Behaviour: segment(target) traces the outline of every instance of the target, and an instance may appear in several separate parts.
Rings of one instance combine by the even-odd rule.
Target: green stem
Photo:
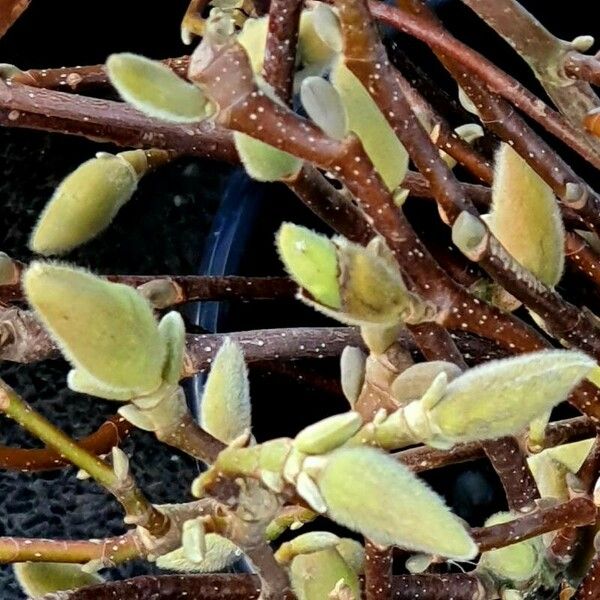
[[[118,480],[112,468],[100,459],[87,451],[36,411],[13,390],[0,379],[0,410],[48,446],[54,449],[64,458],[86,472],[99,484],[112,493],[123,506],[130,521],[145,527],[154,535],[165,534],[169,525],[169,519],[155,508],[144,496],[131,477]]]

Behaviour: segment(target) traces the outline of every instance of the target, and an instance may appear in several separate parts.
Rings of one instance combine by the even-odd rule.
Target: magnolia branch
[[[289,278],[279,277],[204,276],[148,275],[105,275],[106,279],[112,282],[124,284],[137,288],[157,308],[164,308],[190,302],[205,300],[233,300],[240,301],[270,299],[293,298],[298,288]],[[19,282],[0,286],[0,303],[21,302],[27,300]]]
[[[0,469],[18,470],[25,472],[33,472],[58,469],[70,464],[61,454],[52,448],[34,449],[15,448],[0,446]],[[119,445],[131,430],[131,426],[123,417],[115,416],[106,421],[93,433],[77,441],[78,445],[85,450],[97,456],[101,456],[110,452],[113,447]]]
[[[36,411],[0,379],[0,410],[73,464],[84,470],[100,485],[112,494],[122,505],[129,519],[142,526],[155,535],[163,535],[169,528],[169,518],[154,507],[137,487],[130,474],[118,477],[112,467],[80,446]]]
[[[177,600],[184,592],[191,598],[201,598],[205,600],[257,600],[260,595],[260,583],[257,576],[242,574],[213,575],[167,575],[156,577],[147,576],[134,578],[123,582],[112,582],[75,591],[48,595],[42,600],[112,600],[117,597],[123,600],[139,600],[155,597],[164,600]],[[397,600],[413,600],[417,597],[421,600],[436,600],[450,596],[455,600],[478,600],[485,597],[484,587],[476,575],[460,573],[441,575],[432,574],[416,575],[398,575],[393,577],[390,596]],[[281,596],[281,600],[294,600],[294,596],[290,591]]]
[[[463,77],[465,81],[473,74],[482,79],[491,91],[498,93],[578,153],[596,167],[600,169],[600,155],[589,148],[582,140],[582,135],[561,115],[549,107],[517,81],[499,69],[490,61],[455,38],[441,26],[435,24],[420,15],[408,13],[382,2],[371,0],[369,4],[370,10],[376,18],[393,27],[424,42],[433,50],[447,56],[464,67]]]
[[[579,527],[595,523],[597,509],[593,502],[586,498],[577,498],[558,505],[543,509],[535,509],[531,512],[523,516],[508,522],[492,526],[472,529],[471,534],[479,547],[480,551],[486,551],[502,547],[526,540],[564,527]]]

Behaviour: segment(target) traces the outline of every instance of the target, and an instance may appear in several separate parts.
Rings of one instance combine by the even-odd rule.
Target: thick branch
[[[278,97],[289,104],[292,97],[299,23],[300,16],[303,6],[302,0],[271,0],[269,10],[268,27],[263,68],[263,75],[265,79],[273,88]]]
[[[110,142],[120,146],[133,147],[172,149],[182,153],[231,162],[237,162],[237,156],[230,133],[206,122],[190,125],[172,124],[148,117],[123,103],[79,96],[56,91],[41,89],[15,83],[11,84],[0,80],[0,125],[34,129],[87,137],[95,141]]]
[[[131,532],[126,534],[101,540],[64,540],[0,537],[0,564],[29,561],[40,562],[86,563],[92,560],[98,560],[115,565],[135,558],[144,556],[145,552],[135,532]]]
[[[516,0],[462,0],[491,27],[508,42],[513,49],[528,63],[545,90],[559,110],[580,133],[582,140],[596,153],[600,152],[600,140],[586,133],[582,127],[583,119],[591,110],[600,106],[600,101],[592,88],[584,78],[577,79],[571,78],[566,70],[568,56],[576,63],[578,58],[595,60],[573,50],[573,45],[557,38],[550,32]]]
[[[579,527],[595,523],[597,509],[592,501],[586,498],[577,498],[549,508],[535,510],[512,521],[488,527],[476,528],[471,529],[471,534],[482,552],[510,545],[519,542],[565,527]]]
[[[161,308],[203,300],[236,300],[241,301],[263,299],[293,298],[298,288],[291,280],[281,277],[201,276],[151,275],[106,275],[107,280],[138,288],[144,286],[141,290],[156,307]],[[20,302],[26,299],[19,282],[12,285],[0,285],[0,302]]]
[[[120,582],[114,582],[86,588],[77,591],[47,595],[43,600],[112,600],[117,597],[123,600],[144,600],[155,597],[164,600],[179,600],[183,590],[191,598],[201,598],[205,600],[257,600],[260,594],[260,584],[257,576],[244,574],[240,575],[230,574],[226,575],[168,575],[157,577],[144,576]],[[417,597],[421,600],[437,600],[451,596],[455,600],[483,600],[485,596],[484,588],[477,576],[460,573],[443,575],[410,575],[394,576],[391,593],[394,600],[413,600]],[[293,594],[287,593],[282,600],[293,600]]]
[[[482,78],[488,87],[508,100],[595,166],[600,169],[600,155],[592,150],[583,142],[581,133],[571,126],[562,116],[551,109],[514,79],[499,69],[491,62],[452,36],[442,26],[434,24],[420,15],[409,14],[385,3],[371,0],[369,6],[374,16],[383,22],[425,42],[430,48],[451,58],[464,67],[464,81],[472,74]]]

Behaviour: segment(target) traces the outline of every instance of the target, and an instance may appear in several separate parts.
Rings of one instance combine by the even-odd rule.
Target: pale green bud
[[[366,357],[360,348],[350,346],[346,346],[343,351],[340,360],[341,384],[344,395],[352,408],[358,399],[363,385],[365,374],[365,365]]]
[[[405,561],[405,566],[408,572],[412,574],[422,573],[432,565],[433,559],[432,555],[422,554],[416,554],[411,556]]]
[[[300,555],[294,558],[290,567],[290,581],[294,592],[298,600],[327,600],[330,594],[341,579],[349,587],[356,599],[360,598],[360,584],[356,572],[347,564],[336,550],[331,548],[323,551]]]
[[[130,397],[151,393],[160,386],[165,356],[165,349],[150,305],[131,287],[109,282],[80,269],[51,263],[33,262],[23,277],[24,288],[29,302],[66,357],[78,371],[84,371],[102,386],[120,393],[128,393]]]
[[[243,353],[241,347],[227,338],[219,350],[214,360],[208,377],[206,381],[201,403],[201,422],[204,429],[221,441],[229,443],[249,429],[251,425],[251,408],[248,375]]]
[[[472,559],[477,553],[477,547],[460,521],[448,508],[440,497],[431,490],[408,469],[383,452],[371,448],[357,447],[337,450],[329,456],[325,466],[317,477],[317,484],[327,506],[328,516],[337,522],[364,535],[375,543],[383,546],[396,545],[409,550],[429,553],[461,560]]]
[[[237,41],[245,49],[250,61],[252,69],[255,74],[261,73],[263,65],[264,59],[268,26],[268,17],[265,16],[260,18],[247,19],[244,24],[237,37]]]
[[[15,266],[14,262],[5,252],[0,252],[0,285],[7,285],[15,283],[18,281],[18,270]]]
[[[567,473],[576,474],[579,470],[592,448],[594,440],[589,439],[545,449],[541,452],[527,457],[528,464],[535,479],[542,497],[552,497],[562,501],[570,499],[566,479]]]
[[[277,233],[276,242],[279,255],[288,272],[299,285],[310,293],[319,302],[334,309],[341,307],[341,301],[338,280],[338,271],[336,247],[326,236],[320,235],[306,228],[289,223],[284,223]]]
[[[194,122],[202,120],[210,115],[211,108],[203,92],[197,87],[183,80],[164,64],[139,55],[128,53],[110,55],[106,62],[107,73],[111,82],[123,99],[139,110],[152,117],[175,122]]]
[[[253,179],[264,182],[284,180],[294,178],[302,167],[303,162],[294,156],[240,132],[234,132],[234,142],[240,158],[247,172]]]
[[[340,540],[338,536],[332,533],[324,531],[313,531],[297,536],[289,542],[283,543],[275,553],[275,557],[278,562],[284,564],[291,562],[293,558],[299,555],[312,553],[336,547]]]
[[[516,584],[528,581],[538,574],[541,567],[542,557],[539,537],[482,553],[479,563],[478,568],[488,571],[494,578]],[[506,512],[494,515],[485,522],[486,527],[509,522],[517,518],[514,514]]]
[[[302,82],[300,92],[301,102],[309,118],[329,136],[335,139],[343,139],[348,133],[348,125],[346,112],[338,92],[331,83],[321,77],[315,76],[309,76]]]
[[[343,48],[343,42],[340,24],[337,16],[331,7],[321,2],[317,2],[312,9],[303,11],[300,22],[298,52],[302,63],[306,66],[319,65],[324,65],[330,62]]]
[[[156,565],[160,568],[174,571],[185,572],[215,572],[222,571],[230,566],[242,556],[242,551],[232,542],[226,538],[214,533],[207,533],[205,536],[205,548],[203,558],[199,561],[191,561],[182,547],[157,558]]]
[[[300,451],[306,454],[324,454],[333,450],[348,441],[360,428],[362,424],[362,418],[360,414],[356,412],[348,412],[329,417],[311,425],[302,430],[294,439],[294,445]]]
[[[395,264],[391,264],[386,257],[378,255],[371,250],[337,236],[332,241],[307,229],[290,224],[283,224],[277,235],[277,244],[280,256],[288,272],[303,289],[307,290],[312,297],[300,296],[304,301],[326,315],[346,323],[358,325],[384,325],[388,327],[396,325],[401,321],[418,322],[431,318],[429,305],[408,291]]]
[[[517,433],[527,426],[533,419],[567,398],[568,394],[595,366],[594,360],[581,352],[562,350],[547,350],[495,361],[491,361],[469,370],[449,383],[441,400],[430,410],[429,419],[439,429],[441,438],[445,438],[455,443],[497,438]]]
[[[185,325],[183,319],[177,311],[172,311],[163,316],[158,325],[158,330],[163,340],[166,350],[166,357],[162,376],[164,381],[168,383],[175,384],[180,380],[183,368],[185,349]]]
[[[564,270],[564,242],[565,234],[559,206],[552,190],[515,150],[509,144],[502,144],[496,156],[496,166],[492,191],[493,203],[491,211],[486,221],[491,231],[513,257],[545,284],[552,287],[558,283]]]
[[[181,541],[182,539],[182,547],[185,555],[188,560],[199,563],[203,561],[206,555],[207,549],[205,535],[204,525],[200,517],[183,522]]]
[[[43,255],[62,254],[90,240],[106,229],[122,206],[131,198],[137,186],[138,176],[129,162],[118,156],[104,154],[85,162],[63,180],[59,185],[42,213],[38,222],[31,235],[30,246],[33,251]]]
[[[460,368],[454,364],[444,361],[430,361],[413,365],[404,370],[393,382],[391,388],[391,392],[395,399],[402,402],[421,398],[427,391],[437,376],[441,373],[445,373],[448,379],[451,380],[459,376],[462,372]]]
[[[358,79],[344,64],[342,60],[338,60],[331,74],[331,81],[339,94],[346,111],[349,129],[355,133],[361,141],[368,156],[390,192],[394,191],[402,182],[408,170],[408,154],[379,108]]]
[[[117,479],[120,482],[126,482],[129,476],[129,459],[127,455],[118,446],[114,446],[111,453],[112,457],[113,470]]]
[[[336,549],[345,561],[356,573],[361,574],[364,572],[365,552],[363,545],[355,540],[348,538],[341,538],[336,546]]]
[[[37,598],[56,592],[72,590],[103,583],[104,579],[99,575],[82,571],[81,565],[76,564],[44,562],[28,562],[24,563],[17,563],[13,565],[15,575],[22,590],[28,597]]]

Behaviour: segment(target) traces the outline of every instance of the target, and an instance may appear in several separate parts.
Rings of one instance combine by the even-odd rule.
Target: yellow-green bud
[[[497,549],[482,553],[478,567],[487,571],[494,577],[500,580],[516,584],[525,582],[536,576],[540,570],[542,558],[539,536],[538,537]],[[513,521],[517,516],[508,512],[494,514],[485,523],[486,527]]]
[[[440,431],[441,437],[451,440],[455,443],[496,438],[517,433],[524,428],[535,418],[565,399],[571,391],[595,366],[594,360],[581,352],[562,350],[547,350],[489,362],[469,370],[449,383],[439,402],[430,410],[429,419]]]
[[[326,600],[341,579],[353,593],[355,598],[360,598],[360,586],[358,576],[335,549],[331,548],[323,551],[296,556],[291,563],[290,572],[290,579],[293,590],[299,600]]]
[[[294,156],[240,132],[234,132],[234,142],[240,158],[248,174],[254,179],[265,182],[282,180],[293,178],[301,170],[303,162]]]
[[[552,287],[558,283],[564,270],[564,242],[565,234],[559,206],[552,190],[515,150],[509,144],[503,144],[496,156],[496,166],[492,191],[493,203],[491,212],[487,216],[486,221],[492,232],[515,259],[545,284]]]
[[[214,533],[207,533],[205,536],[205,548],[203,558],[199,561],[194,561],[189,558],[182,547],[157,558],[156,563],[159,568],[175,571],[184,572],[216,572],[224,570],[238,560],[242,555],[242,551],[232,542],[226,538]]]
[[[283,564],[290,563],[294,557],[304,554],[308,554],[336,547],[340,541],[339,537],[332,533],[324,531],[313,531],[297,536],[290,541],[282,544],[275,554],[276,560]]]
[[[193,122],[202,120],[210,115],[211,108],[203,92],[197,87],[183,80],[164,64],[139,55],[128,53],[110,55],[106,62],[107,73],[111,82],[123,99],[139,110],[152,117],[175,122]]]
[[[408,169],[408,154],[379,108],[358,79],[344,64],[342,60],[338,60],[331,74],[331,79],[340,96],[347,113],[348,126],[360,139],[368,156],[391,193],[402,183]]]
[[[64,354],[77,370],[85,371],[102,386],[120,392],[128,392],[132,397],[153,392],[161,385],[165,354],[165,349],[151,308],[147,301],[131,287],[106,281],[83,270],[63,265],[35,261],[25,273],[23,279],[24,288],[29,302]]]
[[[24,593],[30,598],[38,598],[54,592],[73,590],[102,583],[104,579],[96,574],[82,571],[81,565],[74,564],[45,562],[28,562],[24,563],[15,563],[13,566],[16,578]]]
[[[214,360],[204,388],[201,404],[201,422],[204,429],[223,442],[229,443],[251,428],[251,410],[249,386],[247,369],[241,347],[227,338],[219,350]]]
[[[352,437],[360,428],[362,424],[362,418],[358,412],[348,412],[341,414],[332,416],[324,419],[307,427],[298,433],[294,440],[295,447],[301,452],[307,454],[324,454],[340,446]]]
[[[119,210],[132,196],[137,186],[138,176],[130,163],[117,155],[103,154],[83,163],[60,183],[41,215],[39,220],[31,235],[30,246],[33,251],[45,255],[63,254],[95,237],[109,225]]]
[[[164,342],[166,350],[166,355],[163,373],[163,380],[168,383],[175,384],[180,380],[183,368],[185,349],[185,325],[183,319],[179,313],[175,311],[170,311],[161,320],[158,325],[158,330]]]
[[[317,477],[317,485],[327,506],[328,515],[337,522],[364,535],[375,543],[385,546],[396,545],[410,550],[431,553],[461,560],[472,559],[477,553],[477,547],[461,522],[448,508],[440,497],[432,491],[408,469],[383,452],[371,448],[355,447],[334,451]]]
[[[278,231],[276,241],[280,257],[288,272],[299,285],[310,293],[316,301],[336,310],[341,307],[341,302],[338,278],[339,272],[338,268],[336,247],[329,239],[306,228],[289,223],[284,223]]]

